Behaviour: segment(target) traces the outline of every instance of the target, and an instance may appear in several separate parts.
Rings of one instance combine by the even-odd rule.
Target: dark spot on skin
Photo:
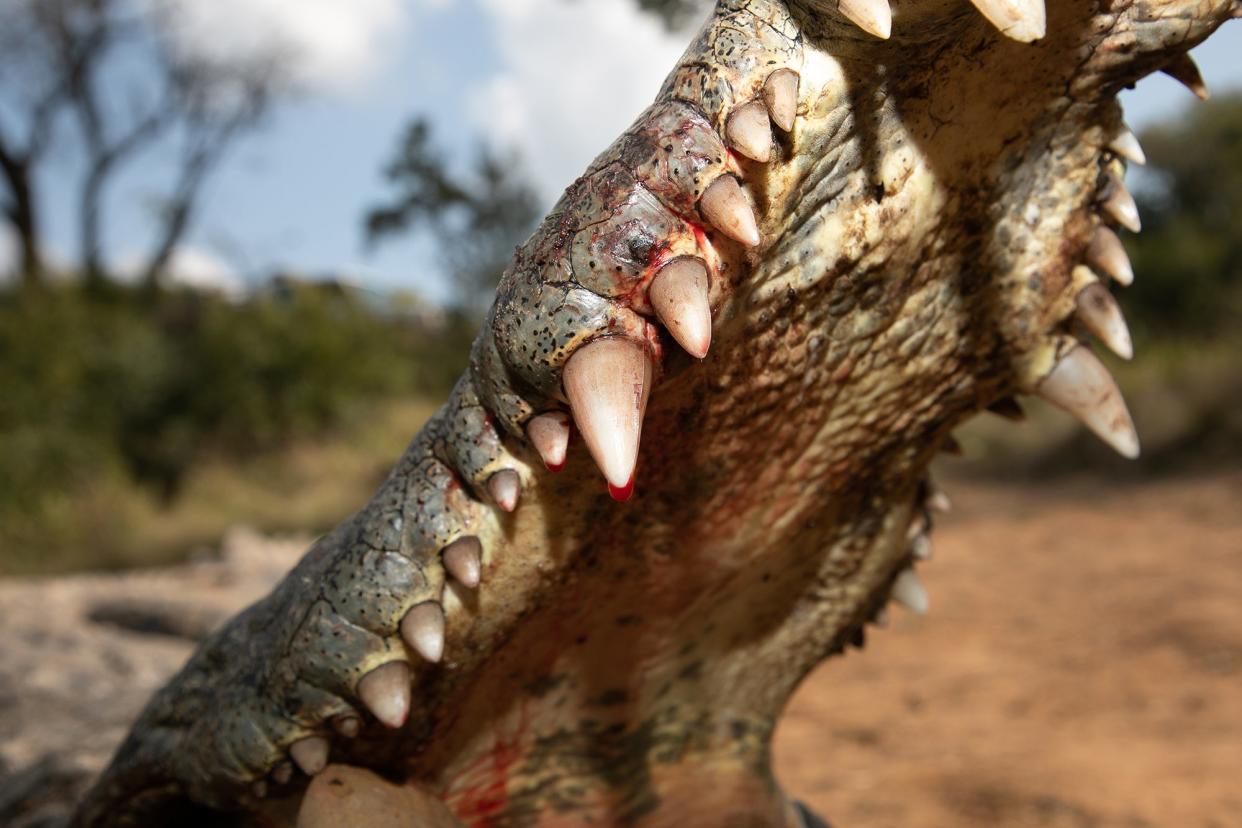
[[[603,707],[608,707],[622,705],[626,703],[629,699],[627,691],[619,688],[614,688],[605,691],[600,696],[588,702],[590,704]]]
[[[621,627],[632,626],[641,623],[641,616],[630,614],[629,614],[616,617],[616,624]]]
[[[536,698],[542,698],[565,682],[566,678],[564,674],[550,674],[537,677],[525,685],[524,689],[527,693]]]
[[[684,667],[678,674],[679,678],[686,681],[695,680],[701,677],[702,671],[702,662],[697,660]]]

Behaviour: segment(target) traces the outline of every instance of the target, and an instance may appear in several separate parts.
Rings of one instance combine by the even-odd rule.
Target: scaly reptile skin
[[[276,591],[215,634],[149,705],[77,816],[79,826],[156,825],[183,819],[290,825],[307,784],[288,761],[315,772],[325,759],[377,769],[443,801],[465,825],[793,825],[796,817],[769,771],[770,740],[778,716],[799,681],[825,657],[841,650],[896,592],[909,604],[922,599],[908,570],[926,540],[929,460],[962,420],[1017,393],[1040,393],[1074,411],[1126,454],[1138,451],[1123,403],[1080,341],[1084,321],[1120,351],[1128,341],[1100,275],[1129,276],[1104,226],[1135,223],[1120,177],[1127,144],[1115,93],[1161,67],[1188,78],[1185,52],[1242,8],[1236,0],[1051,0],[1045,36],[1029,44],[1002,35],[965,0],[896,0],[886,41],[854,27],[830,0],[722,0],[650,109],[574,183],[508,268],[465,375],[366,508],[316,544]],[[648,395],[633,500],[612,501],[586,448],[575,444],[558,475],[544,469],[525,431],[534,414],[570,410],[620,498],[629,483],[630,432]],[[662,265],[700,260],[710,269],[711,349],[701,361],[684,352],[706,347],[695,326],[703,285],[656,318],[652,285]],[[1044,9],[1017,2],[1016,38],[1036,38]],[[723,175],[736,175],[746,196],[720,188],[715,208],[699,199]],[[853,20],[889,10],[875,0],[841,4]],[[563,429],[553,418],[542,447],[554,466]],[[482,543],[482,582],[472,589],[474,547],[465,537]],[[997,18],[1003,3],[979,1]]]

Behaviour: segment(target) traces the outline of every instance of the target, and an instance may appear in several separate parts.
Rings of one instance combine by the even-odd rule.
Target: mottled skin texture
[[[445,406],[421,431],[371,504],[315,546],[275,592],[218,633],[151,703],[78,816],[80,825],[156,824],[189,815],[236,824],[238,810],[263,824],[291,824],[306,781],[272,786],[262,801],[252,793],[297,738],[325,733],[329,716],[359,709],[357,680],[393,659],[412,665],[414,704],[406,726],[394,732],[369,719],[358,739],[333,738],[332,760],[374,768],[440,797],[465,825],[791,825],[793,811],[769,771],[770,736],[785,703],[808,670],[858,637],[909,560],[908,526],[925,520],[926,466],[954,426],[1002,397],[1033,390],[1079,335],[1072,314],[1084,257],[1116,159],[1105,147],[1121,126],[1115,94],[1207,36],[1240,8],[1234,0],[1052,1],[1046,38],[1029,46],[1003,38],[965,1],[898,0],[888,42],[855,29],[822,0],[722,1],[654,104],[573,186],[515,258],[472,354],[472,364]],[[614,503],[580,443],[559,475],[546,472],[522,436],[532,413],[566,408],[559,372],[576,347],[606,334],[644,341],[656,365],[632,502]],[[658,264],[678,255],[701,255],[712,267],[714,341],[702,363],[687,357],[653,319],[645,290]],[[756,97],[769,73],[783,67],[801,73],[798,118],[791,134],[779,132],[768,165],[725,152],[720,140],[728,113]],[[754,204],[763,242],[749,251],[711,229],[696,207],[704,186],[726,170],[737,174]],[[403,644],[396,627],[411,606],[441,600],[448,618],[444,662],[428,665]],[[445,577],[439,550],[461,535],[477,535],[485,547],[483,585],[471,591]],[[505,467],[522,474],[522,501],[511,515],[490,504],[485,481]]]

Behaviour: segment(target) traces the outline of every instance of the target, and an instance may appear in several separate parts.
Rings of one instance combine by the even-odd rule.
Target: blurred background
[[[699,0],[159,0],[0,0],[0,574],[14,590],[31,590],[24,578],[218,559],[223,538],[240,525],[267,535],[322,532],[362,504],[464,366],[467,347],[508,256],[569,182],[649,102],[707,7]],[[1142,235],[1126,238],[1139,279],[1121,295],[1139,355],[1133,366],[1112,361],[1144,439],[1144,458],[1133,465],[1116,460],[1066,417],[1031,402],[1025,426],[986,416],[961,431],[965,457],[946,460],[941,474],[986,504],[945,528],[967,550],[988,545],[971,515],[1013,527],[1032,515],[1069,520],[1080,540],[1111,507],[1136,544],[1153,537],[1141,519],[1179,526],[1185,549],[1241,551],[1242,325],[1242,24],[1233,23],[1194,53],[1214,97],[1202,105],[1174,80],[1156,74],[1122,95],[1128,121],[1140,136],[1150,164],[1129,174],[1145,221]],[[1111,825],[1095,816],[1036,805],[1032,825]],[[1224,646],[1227,676],[1242,668],[1242,643]],[[1032,556],[1067,546],[1035,531]],[[1021,824],[984,808],[979,824]],[[1204,596],[1189,584],[1178,595],[1202,606]],[[831,783],[813,778],[805,782],[827,798]],[[1191,540],[1207,524],[1224,533]],[[4,684],[0,680],[0,736],[4,730]],[[995,584],[1014,572],[988,573]]]

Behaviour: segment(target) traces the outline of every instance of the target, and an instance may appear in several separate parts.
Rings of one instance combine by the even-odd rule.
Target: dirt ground
[[[894,609],[889,629],[869,629],[866,649],[825,664],[800,687],[778,732],[775,751],[778,779],[839,828],[949,828],[979,826],[1082,828],[1220,828],[1242,826],[1242,476],[1174,480],[1112,489],[1097,480],[1047,483],[1036,489],[950,485],[955,510],[935,526],[936,555],[918,571],[931,597],[932,611],[921,619]]]
[[[839,828],[970,828],[974,826],[1076,828],[1218,828],[1242,825],[1242,472],[1112,487],[1094,478],[1013,488],[950,482],[955,509],[935,527],[936,558],[919,569],[933,606],[922,619],[893,608],[888,629],[869,628],[866,648],[825,664],[799,690],[779,730],[775,754],[779,780]],[[105,760],[150,692],[188,656],[192,640],[262,592],[295,560],[306,539],[270,539],[234,531],[216,557],[169,570],[38,579],[0,579],[0,826],[61,825],[67,802]]]

